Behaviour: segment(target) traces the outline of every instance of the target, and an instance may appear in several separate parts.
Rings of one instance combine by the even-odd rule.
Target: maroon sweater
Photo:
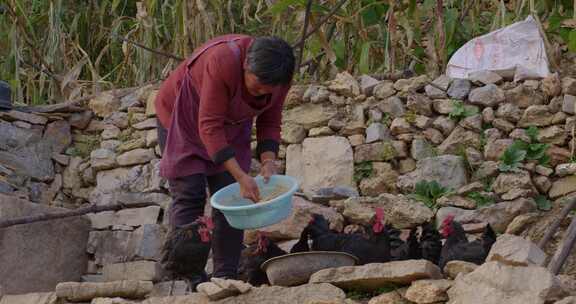
[[[229,148],[223,127],[226,119],[227,107],[229,101],[238,86],[242,86],[242,94],[244,102],[255,108],[263,107],[269,98],[257,98],[249,94],[244,84],[243,72],[247,51],[253,40],[251,36],[239,35],[227,35],[231,37],[242,37],[236,42],[240,50],[240,61],[226,43],[214,46],[207,50],[199,56],[190,68],[186,68],[186,61],[177,67],[163,83],[155,101],[157,116],[164,128],[170,127],[170,119],[176,98],[185,73],[190,73],[193,89],[198,93],[200,106],[198,121],[199,135],[209,155],[217,164],[226,161],[217,155],[230,155],[222,152]],[[272,151],[276,152],[280,138],[282,104],[291,85],[278,87],[271,101],[274,105],[257,117],[256,121],[257,135],[260,153],[267,151]]]

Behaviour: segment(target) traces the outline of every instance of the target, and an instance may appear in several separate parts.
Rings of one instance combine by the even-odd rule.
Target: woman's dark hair
[[[271,36],[269,37],[259,37],[255,39],[249,48],[247,54],[247,62],[248,70],[256,75],[261,83],[267,85],[285,85],[291,82],[295,67],[295,59],[292,47],[285,41],[280,38]]]

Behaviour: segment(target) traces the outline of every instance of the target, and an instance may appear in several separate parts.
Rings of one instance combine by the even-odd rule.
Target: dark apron
[[[208,175],[213,175],[225,171],[223,166],[215,164],[208,154],[199,134],[199,123],[198,118],[200,99],[192,84],[190,73],[187,72],[182,81],[179,93],[175,102],[172,114],[166,142],[166,147],[163,153],[161,164],[161,175],[167,178],[181,177],[201,173]],[[251,130],[253,123],[253,118],[266,110],[273,104],[270,100],[264,108],[256,109],[252,107],[242,99],[242,93],[243,83],[237,83],[236,90],[229,103],[224,129],[228,143],[235,150],[235,157],[242,169],[246,172],[250,170],[251,156]],[[239,61],[240,59],[240,48],[233,42],[241,38],[233,38],[214,41],[195,52],[192,57],[187,60],[186,65],[188,69],[193,65],[196,59],[211,47],[224,43],[228,44]]]

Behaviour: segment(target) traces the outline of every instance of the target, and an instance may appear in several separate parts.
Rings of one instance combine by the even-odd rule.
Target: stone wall
[[[480,72],[470,80],[453,80],[444,76],[434,79],[423,76],[395,81],[379,80],[365,75],[358,78],[342,72],[332,81],[323,84],[295,85],[286,99],[279,164],[281,171],[299,178],[304,192],[312,202],[298,202],[298,213],[308,217],[312,212],[323,212],[333,218],[339,229],[351,225],[368,223],[374,206],[385,208],[388,221],[399,228],[407,229],[434,218],[440,222],[447,214],[455,214],[469,232],[478,232],[489,222],[498,232],[505,232],[513,222],[517,234],[524,230],[525,218],[538,219],[547,207],[542,198],[550,199],[553,208],[558,208],[561,198],[576,192],[576,168],[574,146],[576,79],[553,76],[540,81],[508,82],[493,74]],[[157,206],[91,215],[92,229],[86,249],[90,259],[84,279],[90,281],[123,279],[159,280],[161,276],[156,264],[166,227],[164,214],[170,202],[166,182],[159,175],[159,152],[153,103],[157,90],[157,84],[140,88],[104,92],[84,106],[62,105],[36,108],[30,113],[13,111],[0,114],[0,191],[40,204],[74,209],[85,204],[108,204],[116,202],[153,202]],[[510,171],[499,170],[501,155],[517,140],[532,141],[527,131],[530,126],[538,128],[536,143],[548,144],[546,165],[527,159]],[[432,210],[409,196],[419,181],[435,181],[452,191]],[[304,221],[293,219],[264,231],[277,241],[296,238]],[[258,161],[253,161],[253,173],[258,172]],[[247,242],[254,238],[248,233]]]

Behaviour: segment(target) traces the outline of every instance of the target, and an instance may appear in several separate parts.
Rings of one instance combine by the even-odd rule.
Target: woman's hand
[[[249,199],[256,203],[256,202],[260,201],[260,196],[258,187],[255,181],[252,177],[245,173],[242,177],[237,180],[240,186],[240,192],[242,197],[248,199]]]
[[[265,183],[269,182],[271,176],[276,174],[277,172],[277,167],[275,161],[272,159],[266,159],[262,161],[262,163],[260,173],[260,174],[264,179]]]

